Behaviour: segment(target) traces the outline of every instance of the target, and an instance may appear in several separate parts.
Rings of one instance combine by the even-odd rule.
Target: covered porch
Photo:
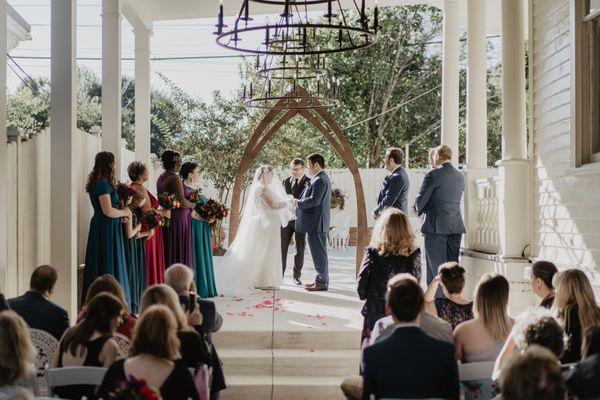
[[[454,150],[454,164],[458,162],[459,134],[459,85],[461,28],[467,33],[467,128],[466,163],[463,167],[467,188],[464,198],[464,216],[468,231],[464,238],[462,256],[463,262],[471,274],[472,281],[485,272],[496,271],[504,273],[510,279],[514,295],[510,299],[515,310],[532,301],[522,274],[530,255],[527,250],[532,238],[531,196],[532,178],[526,120],[525,41],[528,31],[528,2],[524,0],[429,0],[381,0],[378,6],[428,4],[441,8],[444,16],[443,39],[442,104],[441,142]],[[81,261],[77,251],[87,234],[82,218],[85,196],[80,196],[82,171],[90,163],[89,158],[83,161],[76,123],[76,1],[58,0],[51,3],[51,124],[47,144],[47,181],[50,201],[44,211],[47,235],[37,234],[37,264],[48,263],[56,267],[60,276],[54,300],[75,316],[77,306],[77,268]],[[102,134],[98,139],[100,148],[116,154],[117,171],[123,171],[130,156],[121,150],[121,19],[126,18],[133,28],[135,37],[135,159],[150,164],[150,124],[151,44],[154,21],[200,18],[216,18],[217,2],[182,0],[167,2],[159,0],[102,0]],[[495,168],[488,168],[487,135],[486,35],[502,34],[502,159],[497,161]],[[15,276],[27,277],[35,265],[22,265],[20,272],[8,259],[9,221],[14,211],[8,206],[9,193],[5,191],[0,196],[0,287],[10,298],[26,289],[27,280]],[[0,143],[6,143],[6,103],[0,100]],[[239,9],[239,1],[227,0],[223,4],[226,18],[233,16]],[[8,168],[0,166],[0,187],[7,187],[10,178]],[[255,14],[274,12],[272,6],[256,3],[253,10]],[[412,191],[419,190],[421,172],[413,171]],[[7,145],[1,145],[0,160],[7,163]],[[365,191],[367,198],[367,213],[375,193]],[[6,21],[6,8],[0,6],[0,21]],[[0,99],[6,99],[5,85],[0,85]],[[366,6],[373,6],[376,1],[368,1]],[[4,59],[6,52],[0,49]]]

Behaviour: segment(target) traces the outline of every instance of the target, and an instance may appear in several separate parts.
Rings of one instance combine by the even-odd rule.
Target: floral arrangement
[[[117,387],[115,391],[109,394],[109,400],[160,400],[160,395],[156,390],[148,386],[147,382],[143,379],[137,379],[131,375]]]
[[[202,195],[201,193],[201,189],[197,189],[191,191],[186,198],[188,200],[191,202],[196,203],[200,201]]]
[[[346,195],[345,194],[341,189],[337,188],[336,188],[332,190],[331,195],[331,208],[333,209],[338,207],[339,205],[340,211],[344,209]]]
[[[121,207],[125,207],[129,199],[133,197],[136,193],[134,188],[132,187],[130,183],[127,183],[119,182],[116,187],[117,193],[119,197],[119,200],[121,204]]]
[[[165,226],[166,223],[164,218],[154,209],[151,209],[144,211],[142,215],[139,220],[142,225],[142,230],[145,231],[159,227]]]
[[[210,225],[214,224],[218,221],[220,221],[227,217],[229,210],[227,206],[216,201],[210,198],[208,201],[201,203],[197,203],[195,207],[196,213]]]
[[[167,192],[162,193],[158,195],[158,200],[159,204],[163,209],[168,210],[174,210],[179,208],[180,206],[180,202],[176,199],[175,195]]]

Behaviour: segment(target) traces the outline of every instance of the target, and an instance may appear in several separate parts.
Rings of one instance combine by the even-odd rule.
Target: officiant
[[[300,279],[304,261],[304,256],[306,241],[306,234],[295,231],[295,221],[291,220],[287,226],[281,229],[281,242],[282,264],[282,269],[284,276],[286,270],[288,249],[290,245],[292,237],[295,237],[296,251],[294,258],[294,266],[293,275],[294,283],[298,285],[302,284]],[[296,158],[290,164],[291,176],[283,181],[284,188],[287,194],[291,195],[296,199],[301,198],[302,193],[310,180],[305,174],[305,165],[302,159]]]

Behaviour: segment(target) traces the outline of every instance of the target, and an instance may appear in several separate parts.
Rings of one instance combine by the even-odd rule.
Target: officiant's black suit
[[[294,277],[298,279],[300,278],[304,260],[304,256],[306,241],[306,234],[297,232],[295,229],[295,221],[290,221],[287,226],[281,229],[281,241],[282,263],[282,270],[284,275],[286,270],[288,249],[291,242],[292,237],[295,236],[296,252],[294,259]],[[293,196],[294,198],[299,199],[310,180],[305,174],[301,179],[297,180],[292,176],[284,180],[283,183],[286,193]]]

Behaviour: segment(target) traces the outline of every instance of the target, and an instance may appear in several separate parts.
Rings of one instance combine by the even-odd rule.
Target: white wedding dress
[[[219,294],[234,296],[250,293],[256,289],[265,288],[279,288],[282,283],[282,266],[280,240],[280,231],[282,226],[286,226],[290,220],[295,218],[292,196],[286,194],[284,189],[272,166],[262,166],[256,170],[253,182],[248,192],[248,197],[242,212],[242,216],[236,237],[223,257],[215,257],[215,277]]]

